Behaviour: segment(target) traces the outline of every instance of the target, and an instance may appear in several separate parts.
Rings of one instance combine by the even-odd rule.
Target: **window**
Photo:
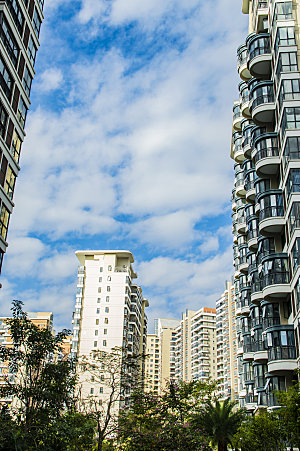
[[[4,139],[7,125],[8,115],[4,108],[2,104],[0,102],[0,133],[3,139]]]
[[[111,276],[108,276],[107,279],[107,281],[111,281]]]
[[[109,302],[110,298],[109,300],[109,296],[106,296],[106,302]]]
[[[101,287],[98,287],[98,293],[101,293]]]
[[[102,282],[102,277],[99,277],[99,282]]]
[[[107,332],[107,329],[104,329],[104,333],[106,336]]]
[[[105,307],[105,313],[109,313],[109,307]]]
[[[13,79],[1,55],[0,56],[0,85],[9,101],[11,100],[12,91],[13,83]]]
[[[18,109],[17,113],[17,117],[23,129],[25,126],[27,112],[27,108],[24,102],[22,97],[20,96]]]
[[[39,37],[40,30],[41,24],[41,20],[38,13],[36,8],[35,7],[32,23],[33,23],[33,27],[37,36]]]
[[[110,286],[107,286],[107,292],[110,292]]]
[[[96,313],[99,314],[100,314],[100,308],[97,308],[97,309]]]
[[[287,197],[289,198],[290,194],[293,193],[297,192],[298,194],[300,191],[300,170],[298,169],[292,169],[294,168],[290,169],[288,177],[285,188],[286,190]]]
[[[103,272],[103,267],[101,267],[99,268],[100,272]]]
[[[19,54],[19,48],[16,41],[14,36],[3,14],[4,13],[0,13],[0,37],[3,43],[3,44],[7,51],[14,67],[17,67],[18,58]]]
[[[274,23],[275,21],[282,20],[286,20],[291,19],[293,18],[292,9],[292,2],[279,2],[281,3],[276,3],[275,6],[273,20],[272,22]]]
[[[94,341],[94,346],[96,349],[97,345],[97,341]]]
[[[91,382],[94,382],[95,378],[94,376],[91,376]]]
[[[285,108],[284,111],[281,126],[281,130],[282,136],[283,136],[286,129],[299,129],[300,127],[300,108]]]
[[[95,330],[95,336],[98,336],[98,330]]]
[[[16,176],[12,170],[12,169],[9,165],[8,167],[6,177],[5,187],[5,191],[9,198],[12,200],[14,191],[15,182]]]
[[[11,151],[13,157],[16,162],[18,163],[20,158],[21,147],[22,143],[21,139],[16,131],[14,130],[12,142]],[[0,128],[2,124],[2,114],[0,111]]]
[[[107,341],[105,340],[103,340],[103,346],[107,346]]]
[[[295,52],[284,52],[280,53],[278,59],[278,63],[276,73],[277,81],[279,80],[281,72],[282,73],[287,72],[298,71],[297,57],[297,53]]]
[[[300,80],[298,79],[283,79],[281,85],[279,95],[279,102],[280,110],[282,107],[282,102],[284,101],[295,100],[299,100],[300,98]]]
[[[294,27],[281,27],[277,29],[277,33],[276,35],[274,49],[276,55],[279,46],[283,46],[296,45],[295,36],[295,32]]]
[[[90,390],[90,394],[94,394],[94,388],[91,388]]]
[[[108,322],[108,318],[105,318],[104,321],[105,324],[108,324],[109,320]]]
[[[112,271],[112,266],[110,264],[108,267],[108,271]]]
[[[27,92],[28,98],[30,95],[31,88],[32,82],[32,78],[28,70],[27,64],[25,67],[23,79],[23,86],[25,90],[26,94]]]
[[[99,319],[96,319],[96,325],[99,325]]]
[[[6,4],[11,13],[14,22],[17,28],[20,35],[21,36],[22,36],[24,21],[24,17],[19,5],[17,1],[15,0],[8,0],[10,1],[6,1]]]
[[[100,387],[99,389],[99,393],[102,394],[103,392],[103,387]]]
[[[101,298],[97,298],[97,303],[100,303],[101,302]]]
[[[34,66],[36,57],[37,49],[32,38],[32,36],[30,36],[29,41],[27,52],[31,63],[32,63],[32,66]]]

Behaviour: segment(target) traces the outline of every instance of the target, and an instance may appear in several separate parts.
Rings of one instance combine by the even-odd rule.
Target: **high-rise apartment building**
[[[25,127],[26,117],[30,104],[30,94],[32,81],[35,73],[34,68],[37,51],[39,47],[39,36],[43,15],[44,0],[2,0],[0,4],[0,124],[0,219],[0,271],[4,254],[8,245],[6,240],[10,216],[14,207],[13,198],[16,178],[20,169],[19,163],[21,148],[25,135]]]
[[[217,376],[217,356],[216,333],[216,309],[203,307],[197,311],[187,310],[182,315],[182,319],[179,326],[174,330],[175,342],[175,379],[184,381],[199,380],[204,381],[210,378],[215,380]]]
[[[160,394],[160,369],[161,365],[160,348],[160,340],[156,334],[148,334],[146,342],[146,349],[145,372],[145,377],[144,388],[146,392],[152,392],[156,394]]]
[[[75,309],[73,316],[73,332],[72,353],[73,357],[90,356],[94,350],[109,352],[116,347],[122,349],[124,358],[145,353],[146,349],[147,319],[145,308],[148,304],[147,300],[143,298],[142,290],[135,282],[137,276],[132,267],[133,259],[132,252],[126,251],[102,250],[104,251],[77,251],[76,255],[80,263],[78,270],[77,291]],[[104,395],[102,389],[91,381],[83,379],[81,383],[81,392],[84,399],[91,394],[99,393],[99,398]],[[141,369],[139,377],[143,377],[145,363],[141,361]],[[77,371],[81,378],[80,366]]]
[[[259,406],[276,406],[275,390],[286,390],[296,377],[294,371],[299,365],[300,260],[299,256],[300,242],[300,69],[299,53],[300,37],[299,31],[300,0],[278,1],[242,0],[242,11],[249,15],[249,34],[238,49],[238,72],[241,78],[239,85],[240,98],[234,105],[231,156],[234,160],[235,180],[232,200],[233,220],[236,306],[238,345],[239,393],[240,404],[252,411]]]
[[[176,336],[177,334],[175,330],[180,324],[180,321],[175,319],[159,318],[155,320],[155,333],[159,339],[160,353],[160,390],[163,391],[166,387],[169,382],[175,379],[175,356]]]
[[[230,398],[234,400],[238,398],[238,382],[237,359],[237,346],[236,323],[236,312],[235,289],[231,282],[226,282],[226,288],[220,299],[217,300],[216,305],[216,331],[217,353],[217,373],[218,393],[223,399]]]

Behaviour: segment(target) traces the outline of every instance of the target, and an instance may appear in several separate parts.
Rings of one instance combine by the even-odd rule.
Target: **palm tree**
[[[245,417],[244,409],[235,410],[236,403],[227,398],[225,401],[211,400],[207,401],[205,405],[193,418],[193,422],[204,429],[204,430],[211,440],[213,446],[218,446],[218,451],[227,451],[228,444],[232,444],[232,439]]]

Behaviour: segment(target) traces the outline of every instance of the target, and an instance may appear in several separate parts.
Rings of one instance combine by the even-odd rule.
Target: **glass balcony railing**
[[[279,254],[275,254],[271,258],[267,256],[267,259],[263,261],[262,268],[263,279],[262,286],[264,288],[270,285],[276,285],[289,284],[290,279],[288,263],[288,259],[286,255],[282,256],[279,256]]]
[[[271,190],[271,191],[264,193],[259,196],[260,212],[260,221],[261,221],[267,218],[278,217],[284,217],[283,199],[283,195],[281,190]]]
[[[269,33],[259,33],[261,34],[256,34],[251,36],[247,43],[248,53],[248,63],[251,63],[252,59],[260,55],[267,55],[265,54],[271,55],[270,37]],[[260,3],[264,3],[266,2],[262,2]]]
[[[284,360],[296,359],[296,350],[295,346],[276,346],[269,349],[268,350],[268,359],[269,361]]]

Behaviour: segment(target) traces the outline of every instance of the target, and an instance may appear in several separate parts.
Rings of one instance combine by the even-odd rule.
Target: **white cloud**
[[[39,76],[38,89],[46,92],[58,89],[62,86],[63,82],[63,75],[61,69],[57,68],[50,68],[46,70]]]

